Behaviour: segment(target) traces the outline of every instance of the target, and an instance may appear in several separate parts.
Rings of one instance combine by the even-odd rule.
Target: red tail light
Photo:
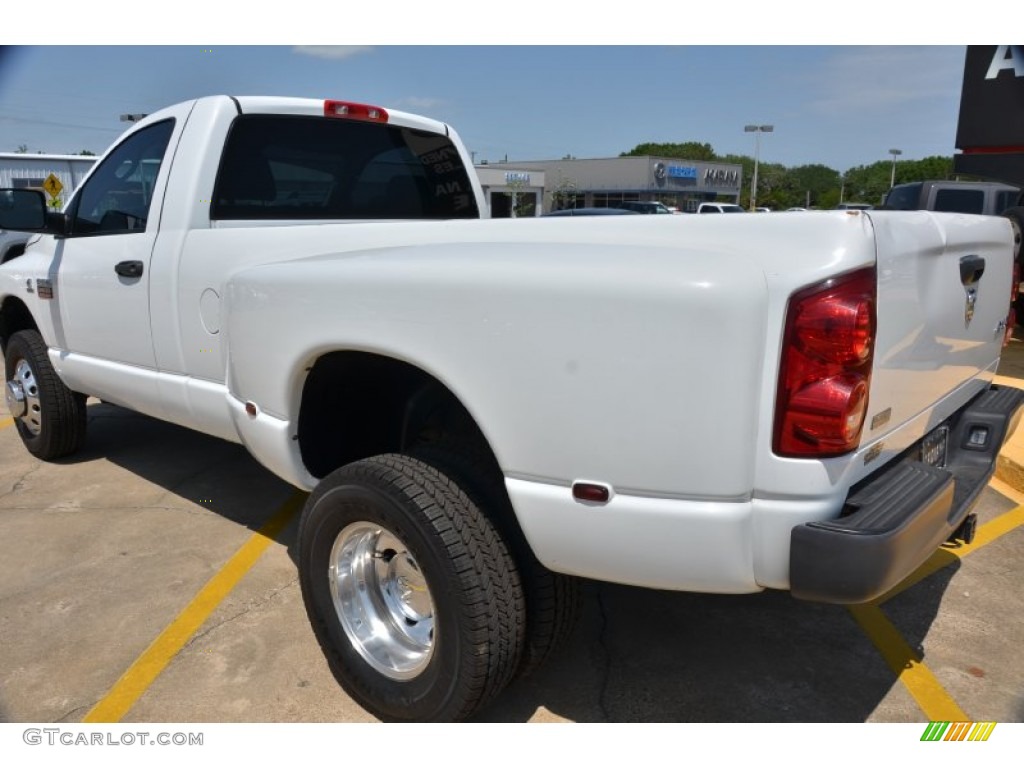
[[[819,458],[842,455],[858,447],[867,410],[876,328],[876,273],[872,266],[797,292],[790,300],[787,312],[777,394],[773,447],[775,454],[788,457]]]
[[[336,117],[373,122],[387,123],[389,118],[387,111],[380,107],[357,103],[332,100],[324,100],[324,115],[328,117]]]

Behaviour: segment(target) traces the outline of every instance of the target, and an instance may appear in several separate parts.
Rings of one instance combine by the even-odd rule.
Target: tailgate
[[[876,235],[878,288],[876,348],[867,419],[862,447],[891,434],[916,416],[929,413],[928,428],[937,424],[982,389],[995,373],[1001,351],[1010,300],[1012,265],[1012,246],[1009,222],[1004,218],[924,212],[902,213],[870,212]],[[896,442],[908,444],[922,435],[901,433]],[[898,448],[891,439],[887,441],[886,449]]]

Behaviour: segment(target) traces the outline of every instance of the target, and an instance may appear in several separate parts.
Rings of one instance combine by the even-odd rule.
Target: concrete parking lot
[[[292,555],[297,515],[304,497],[259,466],[243,448],[100,403],[90,404],[88,446],[75,458],[52,464],[39,463],[24,450],[7,414],[0,411],[0,722],[76,722],[369,721],[371,717],[346,697],[329,672],[305,616]],[[1014,641],[1024,636],[1024,476],[1020,433],[979,505],[979,537],[971,547],[940,551],[914,578],[879,604],[848,608],[804,603],[774,592],[745,596],[690,595],[587,583],[583,620],[566,647],[539,672],[515,683],[477,719],[485,721],[918,722],[933,720],[1024,722],[1024,665]],[[1024,342],[1014,341],[1000,370],[1024,387]]]

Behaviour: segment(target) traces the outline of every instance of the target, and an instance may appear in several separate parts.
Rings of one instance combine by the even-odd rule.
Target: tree
[[[571,207],[575,207],[576,197],[578,191],[578,187],[576,181],[565,177],[559,172],[559,179],[551,193],[551,203],[550,210],[555,211]]]
[[[891,161],[881,160],[867,166],[857,166],[848,170],[845,175],[845,201],[879,204],[890,187],[891,171]]]
[[[77,154],[81,156],[95,156],[97,155],[93,152],[88,150],[83,150],[78,153]]]
[[[635,156],[652,156],[673,157],[683,159],[703,161],[716,160],[715,152],[710,144],[691,141],[679,143],[663,143],[647,142],[639,144],[631,150],[620,153],[620,157]]]
[[[896,165],[896,183],[905,183],[914,181],[933,180],[945,180],[953,178],[952,157],[931,156],[918,160],[899,161]]]

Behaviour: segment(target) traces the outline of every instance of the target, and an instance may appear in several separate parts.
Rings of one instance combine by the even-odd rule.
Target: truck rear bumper
[[[963,522],[993,473],[1000,448],[1016,426],[1024,401],[1024,391],[993,385],[938,427],[947,429],[945,460],[935,467],[921,461],[923,440],[904,453],[903,457],[851,489],[844,508],[846,514],[835,519],[801,524],[792,529],[790,556],[790,589],[795,598],[847,604],[871,601],[898,584],[927,559]]]

